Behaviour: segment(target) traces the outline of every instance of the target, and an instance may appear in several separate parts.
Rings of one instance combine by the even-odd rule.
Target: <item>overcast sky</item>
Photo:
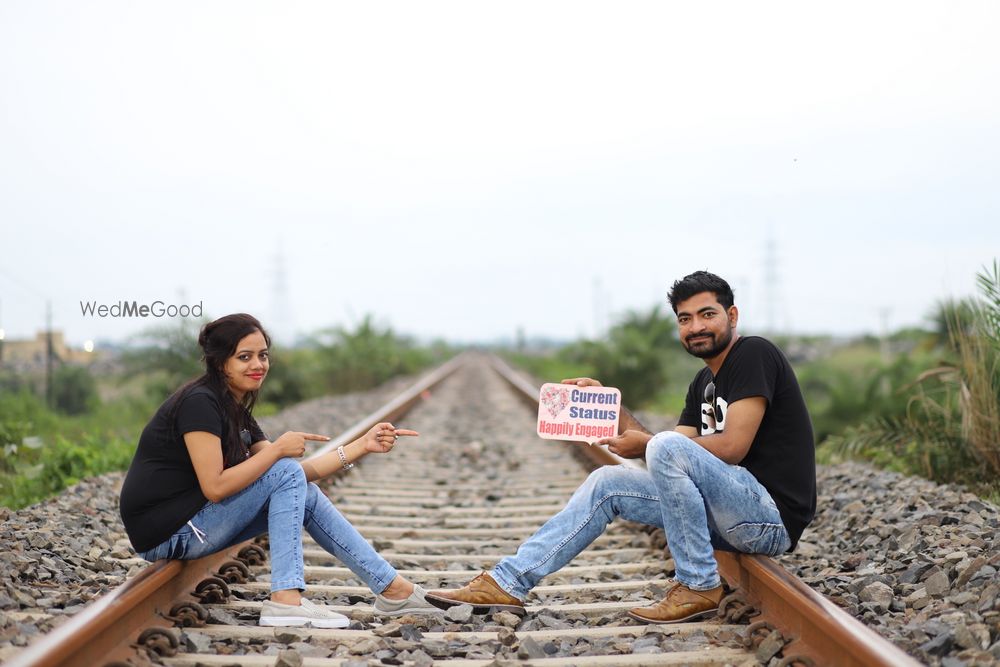
[[[993,2],[682,3],[572,2],[65,2],[0,0],[0,324],[9,339],[30,336],[43,326],[46,300],[52,303],[54,324],[78,345],[87,339],[122,339],[156,320],[84,317],[79,302],[202,303],[207,316],[249,311],[280,335],[355,322],[367,312],[405,334],[465,341],[525,334],[567,338],[595,334],[626,309],[662,304],[671,281],[699,268],[718,272],[736,287],[744,331],[860,333],[919,323],[940,298],[971,294],[976,271],[1000,254],[1000,5]]]

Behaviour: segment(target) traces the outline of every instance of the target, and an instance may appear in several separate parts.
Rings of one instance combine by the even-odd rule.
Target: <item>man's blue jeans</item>
[[[666,431],[653,436],[646,448],[647,471],[625,466],[606,466],[595,470],[571,498],[564,509],[550,519],[518,549],[516,555],[500,560],[490,574],[504,590],[521,600],[546,575],[559,570],[594,541],[615,517],[664,528],[676,568],[676,580],[694,590],[709,590],[721,584],[713,548],[770,555],[781,554],[791,545],[776,505],[766,490],[745,468],[725,463],[681,433]]]
[[[305,528],[318,544],[341,561],[365,582],[373,592],[380,593],[395,579],[396,572],[339,512],[316,485],[307,483],[301,464],[291,458],[282,458],[257,480],[241,491],[217,503],[209,502],[184,526],[164,542],[139,556],[150,561],[161,559],[196,559],[216,552],[254,537],[266,531],[269,535],[272,574],[271,591],[305,588],[301,529]]]

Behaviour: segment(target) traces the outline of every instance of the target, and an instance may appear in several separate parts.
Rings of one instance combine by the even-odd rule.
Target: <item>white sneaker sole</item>
[[[347,628],[350,624],[350,619],[346,618],[342,619],[318,619],[306,617],[282,616],[280,617],[261,617],[259,620],[259,625],[265,627],[309,627],[327,629],[332,629]]]

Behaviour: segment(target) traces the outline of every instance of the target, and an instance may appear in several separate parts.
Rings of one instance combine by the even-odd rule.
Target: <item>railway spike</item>
[[[179,639],[171,629],[157,626],[153,626],[144,630],[139,636],[137,642],[138,647],[142,648],[149,652],[154,653],[161,657],[172,657],[177,653],[177,649],[179,645]]]
[[[780,654],[783,648],[788,641],[777,628],[767,621],[759,621],[748,626],[744,642],[746,648],[754,650],[756,656],[759,661],[766,664],[774,657]]]
[[[723,598],[720,602],[718,616],[730,623],[736,624],[743,623],[751,616],[759,614],[759,611],[747,602],[741,592],[736,591]]]
[[[243,562],[236,560],[231,560],[224,563],[220,566],[217,572],[220,577],[230,584],[245,583],[253,579],[249,569]]]
[[[174,622],[175,626],[182,627],[204,627],[208,618],[208,612],[201,604],[191,601],[183,601],[173,605],[169,614],[164,617]]]
[[[266,551],[260,546],[256,544],[249,544],[239,551],[236,559],[248,567],[253,566],[258,566],[263,565],[266,561]]]
[[[219,577],[208,577],[197,584],[195,591],[191,594],[203,604],[224,604],[228,602],[231,596],[231,592],[227,582]]]
[[[749,649],[755,649],[770,633],[776,629],[773,624],[767,621],[758,621],[748,626],[743,638],[745,647]]]

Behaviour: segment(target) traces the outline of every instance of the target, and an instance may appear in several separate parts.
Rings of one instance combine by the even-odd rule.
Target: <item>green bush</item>
[[[8,443],[4,458],[10,451],[10,461],[0,473],[0,505],[15,508],[21,507],[40,501],[76,483],[85,477],[127,467],[135,448],[134,442],[115,437],[92,435],[70,440],[57,436],[50,442],[36,436],[23,437],[20,443],[12,447]]]
[[[988,493],[996,490],[1000,472],[1000,262],[978,274],[977,281],[981,294],[980,298],[945,305],[942,310],[949,325],[949,355],[945,362],[918,375],[906,388],[906,411],[898,417],[869,419],[848,428],[841,434],[830,437],[823,445],[822,455],[832,460],[841,457],[861,457],[910,473],[920,474],[939,481],[973,484]]]
[[[817,442],[823,442],[826,438],[841,433],[847,428],[867,419],[898,419],[905,415],[909,402],[909,387],[918,375],[939,363],[939,355],[914,352],[899,355],[889,360],[883,360],[875,344],[858,344],[846,349],[837,350],[822,360],[797,365],[796,372],[811,415]]]
[[[653,406],[677,413],[682,408],[687,386],[702,362],[685,353],[678,339],[675,320],[672,314],[657,306],[647,311],[631,311],[609,330],[607,337],[600,340],[575,342],[543,355],[508,353],[507,357],[543,381],[556,382],[569,377],[587,376],[597,379],[606,386],[613,386],[621,390],[625,404],[635,409]]]
[[[86,476],[121,469],[128,465],[141,429],[150,413],[147,405],[124,399],[113,405],[100,405],[90,414],[72,417],[50,410],[40,398],[28,391],[14,393],[0,393],[0,446],[3,456],[0,462],[0,506],[16,508],[39,501],[75,483]]]
[[[204,321],[181,319],[177,322],[149,328],[131,338],[131,347],[123,353],[122,358],[127,374],[132,376],[143,375],[145,389],[149,398],[158,404],[186,382],[200,375],[204,367],[201,361],[202,352],[197,342],[200,329]]]
[[[416,346],[410,339],[396,335],[389,327],[378,327],[371,316],[367,315],[353,331],[340,327],[323,331],[312,338],[316,349],[316,369],[323,387],[327,393],[339,393],[369,389],[399,375],[412,374],[440,360],[441,349],[436,353]]]
[[[60,366],[53,374],[53,383],[52,391],[54,407],[60,412],[70,415],[78,415],[91,412],[95,409],[99,402],[96,382],[88,369],[80,366]]]

